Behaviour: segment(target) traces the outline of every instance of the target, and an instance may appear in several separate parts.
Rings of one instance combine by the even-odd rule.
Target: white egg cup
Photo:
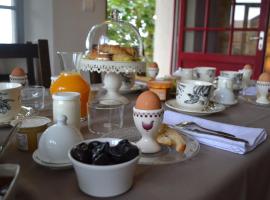
[[[270,82],[257,81],[256,88],[257,86],[257,96],[256,103],[263,104],[270,104],[270,102],[268,98],[269,91],[270,87]]]
[[[25,86],[27,82],[27,75],[21,76],[16,76],[10,75],[9,78],[10,78],[10,82],[15,83],[19,83],[23,85],[21,86]]]
[[[142,137],[136,144],[143,154],[144,153],[156,153],[160,151],[161,150],[161,146],[157,143],[155,139],[159,128],[163,119],[164,110],[163,108],[155,110],[145,110],[137,109],[133,106],[133,116],[136,128],[137,128],[140,133]]]
[[[159,72],[159,68],[151,67],[147,67],[147,72],[148,76],[155,79],[157,76]]]

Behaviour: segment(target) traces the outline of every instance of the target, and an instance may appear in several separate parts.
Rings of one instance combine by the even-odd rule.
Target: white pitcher
[[[233,91],[233,82],[232,78],[220,76],[218,78],[218,87],[214,92],[213,98],[215,102],[220,103],[226,105],[231,105],[235,103],[235,97]]]
[[[183,68],[179,67],[178,70],[173,73],[173,76],[182,80],[192,80],[193,78],[193,69],[191,68]]]

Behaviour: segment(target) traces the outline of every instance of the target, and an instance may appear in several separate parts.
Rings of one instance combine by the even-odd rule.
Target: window
[[[0,43],[14,43],[18,42],[19,34],[18,22],[19,16],[18,14],[20,13],[18,10],[18,4],[21,4],[19,0],[17,5],[17,0],[0,0],[0,25],[1,29],[0,34]]]

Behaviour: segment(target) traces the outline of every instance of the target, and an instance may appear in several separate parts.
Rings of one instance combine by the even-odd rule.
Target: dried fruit
[[[139,152],[138,148],[127,140],[122,140],[115,146],[110,146],[108,142],[105,142],[93,141],[87,144],[85,143],[81,143],[79,144],[71,150],[71,154],[73,158],[81,162],[89,164],[100,165],[109,165],[122,163],[131,160],[137,156],[138,156]]]

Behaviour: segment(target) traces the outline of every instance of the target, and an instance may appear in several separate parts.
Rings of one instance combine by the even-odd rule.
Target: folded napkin
[[[245,88],[241,91],[242,95],[249,96],[255,96],[257,92],[256,86],[251,86],[253,87],[249,87]]]
[[[261,128],[252,128],[233,125],[207,120],[200,118],[170,111],[165,111],[164,116],[164,123],[170,125],[175,125],[185,121],[194,122],[205,128],[210,129],[216,131],[220,131],[228,133],[234,135],[238,138],[244,139],[248,141],[248,144],[244,142],[240,141],[236,141],[218,136],[209,135],[197,133],[194,131],[186,131],[184,132],[192,136],[197,139],[200,143],[218,148],[240,154],[244,154],[256,148],[261,143],[266,140],[267,136],[266,130]]]

